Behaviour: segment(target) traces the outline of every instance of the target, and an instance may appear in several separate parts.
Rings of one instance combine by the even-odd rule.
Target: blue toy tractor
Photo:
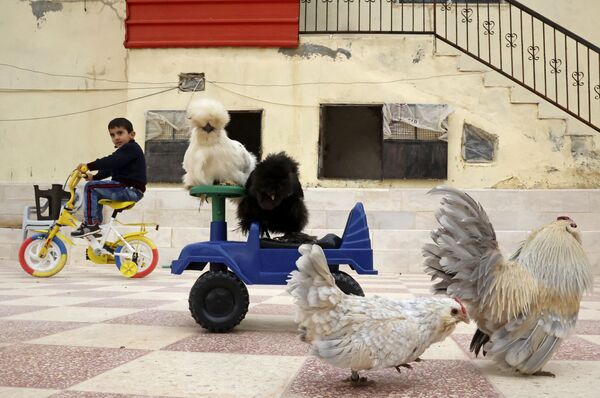
[[[297,243],[285,243],[272,239],[261,238],[259,223],[252,224],[246,242],[227,241],[227,225],[225,221],[225,199],[244,195],[244,188],[240,186],[194,186],[189,193],[193,196],[204,195],[212,199],[212,220],[210,228],[210,241],[189,244],[183,248],[177,260],[171,263],[171,273],[180,274],[185,270],[204,270],[209,263],[209,270],[200,276],[191,289],[189,297],[189,308],[193,318],[204,328],[214,332],[225,332],[231,330],[243,320],[248,310],[249,296],[246,284],[262,284],[283,285],[291,271],[296,270],[295,263],[300,256]],[[361,203],[357,203],[351,211],[342,238],[329,234],[315,242],[323,248],[331,271],[339,288],[347,294],[364,295],[361,287],[351,276],[339,269],[339,265],[346,264],[360,274],[378,274],[373,268],[373,256],[365,211]]]

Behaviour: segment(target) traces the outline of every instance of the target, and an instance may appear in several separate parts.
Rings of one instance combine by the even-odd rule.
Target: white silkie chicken
[[[296,308],[296,320],[299,324],[302,340],[312,345],[312,354],[337,367],[351,369],[350,381],[354,383],[366,382],[366,378],[359,376],[359,371],[394,367],[400,372],[400,367],[410,368],[409,362],[419,361],[419,356],[432,344],[443,340],[452,332],[459,321],[469,322],[466,310],[460,301],[448,298],[419,298],[404,300],[396,300],[379,297],[363,297],[344,294],[335,284],[322,249],[317,245],[302,245],[299,250],[302,255],[296,263],[298,270],[291,272],[287,290],[295,298]]]
[[[223,183],[231,183],[244,186],[249,175],[254,168],[257,160],[254,155],[246,150],[243,144],[228,137],[225,127],[229,122],[230,118],[228,112],[221,103],[212,99],[204,98],[192,102],[188,108],[188,115],[192,128],[189,145],[185,153],[182,166],[185,171],[183,182],[186,190],[196,185],[211,185],[216,182]]]

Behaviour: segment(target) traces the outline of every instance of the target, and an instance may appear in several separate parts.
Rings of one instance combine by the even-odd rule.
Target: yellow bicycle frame
[[[75,189],[81,179],[86,175],[88,169],[85,165],[80,168],[74,170],[69,177],[68,182],[68,186],[70,194],[70,198],[62,209],[58,219],[49,231],[44,244],[41,246],[38,254],[40,258],[44,258],[47,254],[48,249],[54,237],[58,235],[60,237],[66,239],[72,246],[73,242],[69,239],[68,239],[63,235],[59,233],[61,226],[70,226],[75,227],[79,224],[79,220],[72,214],[74,207],[75,193]]]

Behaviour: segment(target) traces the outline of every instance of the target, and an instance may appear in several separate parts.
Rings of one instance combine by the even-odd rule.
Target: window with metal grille
[[[321,119],[319,149],[319,165],[318,174],[319,178],[358,179],[445,179],[447,175],[447,142],[440,139],[445,132],[425,129],[384,115],[384,105],[321,104]],[[387,115],[392,115],[388,106]],[[387,128],[383,129],[384,123]]]
[[[385,138],[387,140],[410,140],[431,141],[435,141],[439,140],[443,133],[417,127],[401,121],[391,121],[389,124],[389,128],[391,135]]]

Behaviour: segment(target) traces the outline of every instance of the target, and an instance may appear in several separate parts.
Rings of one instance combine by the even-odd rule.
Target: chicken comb
[[[455,297],[454,300],[458,303],[460,304],[461,308],[461,312],[465,315],[467,315],[467,312],[465,307],[462,302],[459,298]]]

